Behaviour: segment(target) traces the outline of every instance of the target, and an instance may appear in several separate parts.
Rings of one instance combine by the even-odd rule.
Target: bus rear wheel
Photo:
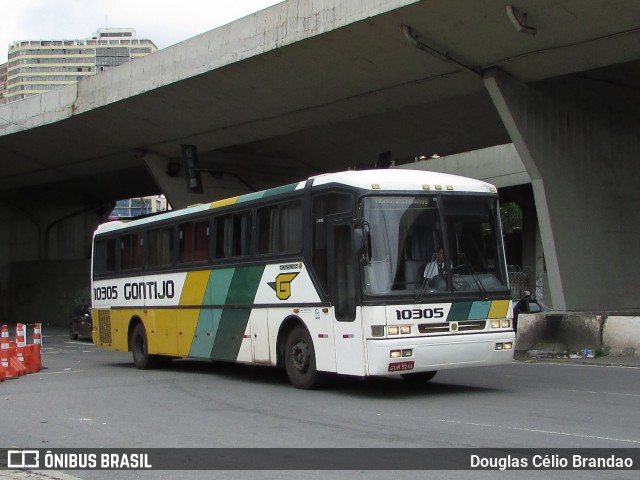
[[[130,341],[130,346],[132,353],[135,367],[139,369],[151,369],[158,366],[158,357],[153,355],[149,355],[148,350],[148,344],[146,330],[143,324],[139,323],[133,330]]]
[[[437,371],[429,371],[425,372],[421,372],[404,374],[401,375],[404,380],[409,383],[417,385],[418,384],[425,383],[431,380],[437,373]]]
[[[297,326],[292,329],[287,338],[284,354],[284,361],[287,374],[293,386],[303,389],[310,389],[319,385],[321,379],[316,367],[316,362],[315,353],[312,340],[308,331],[303,326]]]

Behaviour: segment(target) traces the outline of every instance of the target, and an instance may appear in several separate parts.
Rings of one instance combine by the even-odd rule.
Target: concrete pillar
[[[640,152],[640,93],[624,84],[624,78],[617,84],[599,82],[596,76],[565,77],[531,85],[522,84],[499,69],[494,69],[485,73],[485,84],[523,162],[532,182],[546,265],[550,294],[554,308],[562,310],[633,311],[640,309],[640,296],[637,292],[637,277],[640,270],[640,256],[636,252],[640,241],[640,163],[638,159]]]

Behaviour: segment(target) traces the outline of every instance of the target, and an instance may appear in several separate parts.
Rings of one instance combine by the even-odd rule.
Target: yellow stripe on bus
[[[210,274],[210,270],[202,270],[196,271],[188,272],[179,302],[179,305],[188,305],[192,306],[195,305],[199,306],[203,303],[203,299],[209,279]]]
[[[175,312],[176,318],[177,346],[178,350],[177,355],[182,356],[188,356],[192,344],[200,313],[200,307],[203,302],[210,274],[210,270],[196,271],[188,272],[182,292],[179,304],[182,306],[191,306],[196,308],[179,309]]]
[[[503,318],[507,317],[510,301],[508,300],[493,300],[488,314],[488,318]]]
[[[211,209],[218,208],[231,205],[234,205],[237,201],[239,197],[237,196],[235,197],[234,197],[217,201],[211,203],[210,207]]]

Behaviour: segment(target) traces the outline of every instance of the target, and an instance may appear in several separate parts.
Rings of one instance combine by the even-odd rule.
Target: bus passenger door
[[[266,308],[256,309],[251,312],[250,321],[250,331],[252,346],[253,362],[259,364],[270,364],[270,359],[269,337],[268,324],[268,311]]]
[[[335,326],[334,330],[337,373],[362,376],[366,374],[365,367],[364,339],[362,331],[361,310],[357,305],[359,296],[357,287],[358,271],[356,267],[356,257],[353,246],[353,234],[352,221],[351,217],[332,220],[330,224],[329,245],[329,287],[335,318]]]

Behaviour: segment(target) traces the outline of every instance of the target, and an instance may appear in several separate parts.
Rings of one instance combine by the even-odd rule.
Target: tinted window
[[[291,253],[300,251],[302,243],[302,227],[301,206],[300,202],[290,203],[291,204],[271,206],[258,209],[258,254]]]
[[[148,231],[148,253],[148,266],[167,266],[173,263],[173,228],[162,228]]]
[[[251,216],[250,212],[246,212],[237,214],[224,216],[216,218],[214,222],[215,238],[215,258],[220,259],[247,256],[250,254],[251,239]]]
[[[95,242],[94,261],[94,273],[98,275],[109,272],[114,272],[116,269],[116,239],[110,239],[108,240],[99,240]]]
[[[142,267],[143,253],[143,239],[142,235],[138,233],[131,234],[120,236],[120,266],[122,270],[128,270]]]
[[[179,262],[183,263],[197,261],[204,261],[208,259],[209,255],[209,224],[207,220],[200,222],[193,222],[183,223],[178,226],[179,246]]]

